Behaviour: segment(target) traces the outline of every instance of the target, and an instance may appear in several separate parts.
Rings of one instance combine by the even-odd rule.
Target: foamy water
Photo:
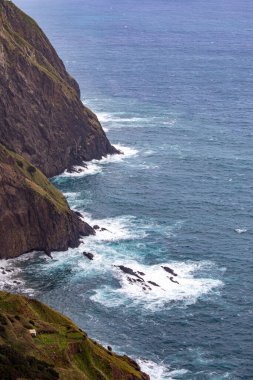
[[[74,177],[75,178],[82,177],[99,174],[103,172],[103,166],[112,163],[118,163],[124,160],[136,156],[139,151],[131,147],[118,144],[114,144],[115,148],[119,150],[123,154],[119,154],[109,155],[104,157],[100,160],[93,160],[89,162],[84,162],[84,166],[73,166],[72,171],[65,170],[58,178]]]
[[[210,278],[197,278],[198,270],[205,268],[205,263],[192,263],[168,262],[153,266],[140,265],[137,261],[121,260],[115,261],[113,265],[117,266],[122,265],[133,270],[137,273],[140,272],[146,274],[141,277],[145,282],[131,282],[137,278],[124,273],[118,268],[113,268],[113,274],[119,280],[120,288],[116,289],[106,286],[102,289],[96,290],[96,294],[92,298],[94,301],[99,302],[108,307],[114,307],[123,304],[133,306],[139,304],[143,307],[154,312],[166,308],[172,307],[176,301],[178,306],[183,305],[188,305],[196,303],[199,298],[211,292],[216,290],[223,285],[222,281]],[[174,277],[163,269],[162,266],[173,268],[173,269],[179,276]],[[169,279],[171,278],[179,283],[173,282]],[[127,303],[130,298],[132,303]]]
[[[238,1],[221,0],[168,1],[160,0],[112,2],[97,0],[63,2],[15,0],[40,23],[54,43],[72,75],[78,79],[85,102],[97,113],[103,127],[107,130],[110,141],[135,150],[132,156],[108,157],[100,162],[91,162],[76,175],[67,175],[54,181],[68,196],[71,206],[80,212],[86,211],[89,222],[108,229],[98,232],[97,236],[85,239],[79,248],[53,254],[53,261],[44,255],[32,256],[16,265],[23,270],[18,275],[28,288],[34,289],[38,298],[67,314],[92,337],[136,358],[147,358],[151,379],[167,378],[189,380],[251,380],[253,371],[252,356],[252,296],[253,292],[252,271],[252,141],[252,78],[250,74],[252,63],[252,0]],[[158,284],[159,288],[150,284],[151,290],[144,290],[137,282],[129,282],[127,275],[113,265],[123,265],[134,271],[141,268],[147,280]],[[160,265],[166,265],[178,271],[178,284],[171,282]],[[93,262],[83,256],[83,250],[94,254]]]
[[[141,367],[143,372],[147,373],[150,376],[151,380],[173,380],[180,379],[182,374],[183,375],[185,374],[189,371],[184,369],[175,370],[171,370],[166,367],[162,363],[158,364],[152,361],[143,359],[138,359],[140,360],[136,360]]]

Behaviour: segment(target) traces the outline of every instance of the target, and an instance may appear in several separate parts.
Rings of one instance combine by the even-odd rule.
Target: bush
[[[28,165],[27,171],[28,171],[30,175],[32,175],[36,172],[36,168],[35,167],[30,165],[29,167]]]
[[[23,168],[23,162],[19,160],[16,161],[18,166],[21,168]]]

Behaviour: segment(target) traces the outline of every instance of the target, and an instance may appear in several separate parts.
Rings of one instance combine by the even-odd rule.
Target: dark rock
[[[50,258],[53,259],[52,255],[50,251],[45,250],[45,254]]]
[[[33,164],[49,177],[59,174],[66,169],[92,159],[100,159],[105,155],[119,153],[109,142],[96,116],[89,108],[85,107],[80,99],[80,90],[76,81],[68,74],[62,61],[43,32],[34,21],[19,10],[12,2],[0,0],[0,44],[1,48],[0,63],[0,142],[10,149],[23,156],[31,162],[31,171],[33,171]],[[18,165],[23,165],[20,160]]]
[[[108,351],[112,352],[112,347],[111,346],[107,346]]]
[[[149,281],[147,282],[157,287],[160,287],[158,284],[152,281]]]
[[[136,272],[142,276],[146,275],[144,274],[146,273],[138,271]]]
[[[76,211],[74,211],[77,216],[81,218],[84,216],[80,213],[81,212]]]
[[[2,274],[6,274],[6,272],[4,271],[2,271]]]
[[[180,284],[179,283],[179,282],[173,279],[175,278],[171,277],[169,278],[171,282],[172,281],[174,283]]]
[[[93,260],[94,256],[95,255],[89,252],[83,252],[83,255],[89,259],[89,260]]]
[[[20,156],[8,150],[0,143],[0,176],[1,180],[0,195],[0,241],[1,249],[0,258],[12,258],[31,251],[43,251],[49,253],[53,251],[63,251],[69,248],[79,246],[80,236],[85,236],[96,233],[89,225],[81,220],[69,207],[67,202],[61,192],[55,188],[41,172],[37,168],[36,176],[32,176],[27,170],[30,164]],[[23,166],[17,165],[17,161],[22,162]]]
[[[126,267],[122,265],[118,265],[120,266],[114,266],[117,267],[123,271],[125,273],[136,277],[143,282],[144,280],[135,272],[130,268]]]
[[[177,275],[174,271],[174,270],[169,267],[165,266],[162,266],[163,269],[167,272],[173,275],[173,276],[177,276]]]
[[[98,225],[94,225],[93,228],[95,230],[99,230],[100,228]]]
[[[100,231],[108,231],[109,233],[108,229],[104,228],[101,228]]]

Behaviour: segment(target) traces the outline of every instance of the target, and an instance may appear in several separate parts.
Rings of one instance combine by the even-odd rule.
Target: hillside
[[[49,181],[42,173],[22,157],[8,150],[0,143],[0,207],[1,211],[0,216],[0,258],[11,258],[33,250],[41,250],[49,253],[53,250],[66,250],[69,246],[73,247],[78,245],[80,236],[85,235],[93,234],[94,230],[80,219],[75,212],[71,211],[64,197]]]
[[[63,63],[43,32],[35,22],[20,10],[11,2],[4,0],[0,0],[0,138],[0,143],[24,157],[49,177],[56,175],[76,164],[93,159],[99,159],[103,156],[118,152],[108,140],[95,114],[81,103],[79,87],[75,80],[67,73]]]
[[[146,380],[150,378],[141,372],[138,365],[132,360],[126,356],[119,356],[112,352],[110,348],[106,349],[90,338],[70,320],[47,306],[35,300],[4,292],[0,292],[0,380],[32,379],[45,380],[53,380],[57,379],[66,380]],[[36,337],[32,337],[29,330],[36,330]]]

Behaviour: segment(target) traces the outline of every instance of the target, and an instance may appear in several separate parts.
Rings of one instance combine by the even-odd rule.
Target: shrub
[[[27,171],[28,171],[30,175],[32,175],[36,172],[36,168],[35,167],[30,165],[29,167],[28,165]]]
[[[16,161],[18,166],[21,168],[23,168],[23,162],[19,160]]]

